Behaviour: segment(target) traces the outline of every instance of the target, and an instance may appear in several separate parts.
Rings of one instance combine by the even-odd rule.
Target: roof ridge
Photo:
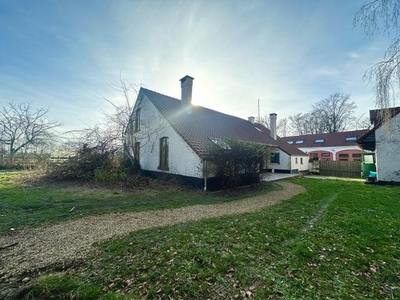
[[[242,118],[218,111],[214,109],[199,105],[195,105],[195,107],[201,108],[207,110],[220,114],[233,118],[236,118],[242,121],[248,122],[248,120]],[[149,91],[160,95],[166,97],[173,99],[177,101],[181,101],[180,99],[166,95],[146,88],[141,87],[141,89]],[[253,125],[258,124],[263,125],[260,123],[253,123],[255,124]]]
[[[296,147],[288,145],[280,139],[274,140],[270,137],[269,130],[262,124],[257,123],[253,124],[247,120],[205,107],[201,106],[195,106],[193,110],[192,114],[185,114],[180,108],[180,100],[145,88],[141,88],[141,92],[146,96],[159,112],[167,121],[175,132],[188,144],[191,149],[201,157],[207,155],[207,149],[212,143],[212,138],[236,138],[247,142],[258,143],[277,146],[282,150],[293,155],[306,155]],[[261,131],[258,129],[266,129]]]
[[[279,137],[285,139],[294,138],[307,137],[311,137],[320,135],[337,134],[344,134],[349,133],[347,134],[358,132],[368,131],[370,129],[360,129],[358,130],[345,131],[337,132],[319,133],[313,134],[295,135],[291,136],[281,137]]]

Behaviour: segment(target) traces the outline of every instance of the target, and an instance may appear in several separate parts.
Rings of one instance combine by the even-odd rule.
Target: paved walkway
[[[10,277],[17,277],[30,272],[36,272],[41,269],[47,270],[85,258],[90,251],[93,243],[102,241],[142,229],[165,226],[203,219],[227,215],[231,215],[258,211],[263,208],[294,196],[305,191],[303,187],[283,181],[278,183],[284,189],[270,192],[264,195],[226,203],[207,205],[197,205],[173,209],[132,213],[109,214],[82,218],[44,227],[23,229],[11,235],[0,237],[0,282],[8,281]],[[2,249],[5,245],[13,245]]]
[[[320,179],[338,180],[348,181],[352,181],[365,182],[366,180],[362,178],[351,178],[337,177],[329,176],[311,175],[306,175],[304,176],[305,178]]]
[[[298,174],[280,173],[265,173],[267,174],[262,174],[264,175],[261,179],[261,181],[266,181],[271,182],[285,179],[293,177],[303,176],[302,174]]]

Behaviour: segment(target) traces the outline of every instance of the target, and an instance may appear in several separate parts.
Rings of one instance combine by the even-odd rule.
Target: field
[[[130,189],[103,188],[92,184],[81,184],[74,182],[55,185],[43,185],[39,182],[34,184],[24,178],[29,176],[29,172],[25,173],[17,172],[0,172],[0,235],[29,226],[29,227],[74,219],[92,215],[97,215],[109,213],[135,212],[183,207],[198,204],[213,204],[233,201],[262,194],[281,187],[271,184],[265,184],[248,188],[243,188],[236,191],[205,193],[201,191],[183,187],[170,182],[158,182],[150,181],[150,186]]]
[[[64,272],[52,274],[35,279],[25,292],[25,299],[50,298],[77,299],[260,299],[400,299],[400,187],[388,187],[365,185],[359,182],[298,178],[290,182],[306,187],[307,192],[255,213],[209,219],[160,228],[137,231],[126,236],[97,244],[87,261]],[[199,193],[193,201],[215,197],[215,201],[236,200],[244,196]],[[182,200],[174,200],[180,198],[181,192],[176,192],[169,202],[182,205]],[[154,209],[165,208],[161,195]],[[19,226],[37,225],[45,219],[26,223]],[[86,214],[98,213],[89,209]],[[47,189],[46,193],[58,193]]]

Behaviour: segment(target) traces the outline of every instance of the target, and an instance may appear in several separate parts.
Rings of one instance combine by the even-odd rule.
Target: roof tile
[[[193,106],[191,115],[185,112],[181,109],[181,100],[176,99],[141,87],[141,92],[145,94],[176,131],[195,152],[201,157],[207,156],[208,150],[213,144],[211,140],[213,138],[221,139],[234,138],[245,141],[270,145],[277,146],[287,153],[293,155],[301,155],[306,156],[306,154],[295,147],[288,144],[279,138],[275,140],[271,138],[269,129],[260,124],[253,124],[246,120],[199,106]]]
[[[359,137],[368,131],[367,129],[362,129],[364,130],[359,130],[343,132],[325,133],[294,136],[285,137],[281,138],[286,142],[292,141],[294,145],[298,141],[303,140],[303,143],[297,144],[299,148],[300,147],[323,147],[346,146],[357,146],[357,138]],[[355,138],[347,141],[346,142],[346,138]],[[317,140],[323,140],[323,142],[314,142]]]

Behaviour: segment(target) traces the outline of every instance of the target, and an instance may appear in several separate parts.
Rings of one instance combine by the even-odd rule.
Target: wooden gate
[[[325,176],[345,177],[354,178],[361,178],[361,161],[319,161],[319,174]]]

